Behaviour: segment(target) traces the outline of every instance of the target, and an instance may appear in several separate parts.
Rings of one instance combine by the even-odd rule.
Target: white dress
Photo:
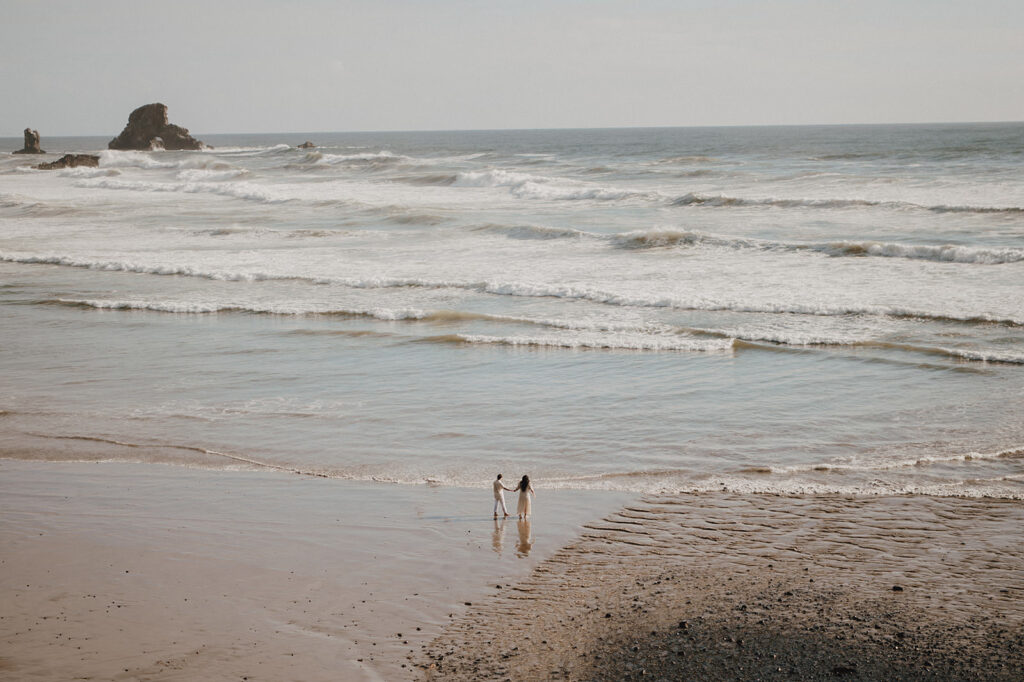
[[[532,510],[530,495],[534,493],[531,483],[526,490],[520,488],[517,506],[517,515],[525,517],[530,515]]]

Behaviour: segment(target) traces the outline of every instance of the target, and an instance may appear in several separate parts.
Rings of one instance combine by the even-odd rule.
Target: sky
[[[1019,0],[783,0],[772,2],[749,0],[310,0],[290,2],[266,0],[180,0],[173,3],[111,0],[0,0],[0,136],[18,136],[26,126],[46,135],[118,135],[133,108],[156,100],[168,104],[170,120],[198,134],[337,131],[1011,121],[1024,120],[1024,3]]]

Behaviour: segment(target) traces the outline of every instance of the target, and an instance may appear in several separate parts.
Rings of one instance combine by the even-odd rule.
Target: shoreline
[[[451,621],[500,584],[509,587],[581,532],[583,525],[620,507],[633,496],[547,489],[524,539],[514,518],[502,524],[491,519],[491,490],[362,483],[274,473],[219,471],[113,463],[63,463],[4,460],[0,464],[0,598],[5,605],[0,615],[0,680],[101,679],[389,680],[414,678],[411,659]]]

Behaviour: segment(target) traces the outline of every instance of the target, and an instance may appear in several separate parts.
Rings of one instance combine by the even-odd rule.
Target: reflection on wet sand
[[[533,541],[531,526],[531,522],[527,519],[522,519],[517,521],[519,539],[517,547],[517,552],[519,556],[524,557],[528,555],[532,547]]]
[[[492,537],[492,547],[495,553],[501,555],[503,551],[504,540],[505,524],[507,519],[503,518],[499,521],[496,517],[494,520],[494,527]]]

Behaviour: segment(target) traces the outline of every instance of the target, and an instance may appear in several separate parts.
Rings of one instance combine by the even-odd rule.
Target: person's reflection
[[[504,537],[506,518],[499,519],[495,518],[494,521],[494,528],[492,536],[492,549],[499,555],[501,555],[503,548]]]
[[[532,547],[533,541],[531,530],[531,521],[527,519],[521,519],[517,521],[519,539],[517,547],[517,552],[519,556],[524,557],[528,555]]]

